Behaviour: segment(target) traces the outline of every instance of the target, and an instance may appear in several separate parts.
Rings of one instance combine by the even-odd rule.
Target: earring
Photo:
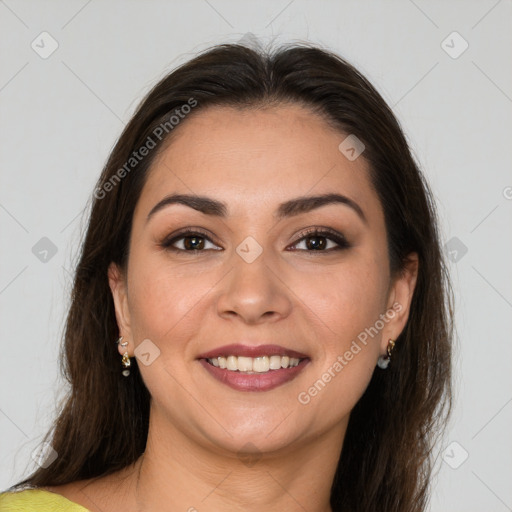
[[[127,350],[122,357],[122,364],[125,369],[122,371],[122,375],[126,377],[130,375],[130,370],[126,368],[130,367],[131,363],[130,359],[128,355],[128,354]],[[118,344],[119,344],[124,347],[128,345],[128,342],[121,343],[124,337],[120,336],[116,342]]]
[[[391,339],[390,339],[387,346],[387,352],[386,356],[379,356],[377,364],[381,369],[386,369],[388,366],[391,358],[391,354],[393,349],[395,345],[395,341]]]

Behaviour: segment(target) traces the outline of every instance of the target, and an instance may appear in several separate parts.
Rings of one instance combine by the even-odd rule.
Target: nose
[[[258,324],[268,322],[275,322],[288,316],[292,309],[292,292],[280,275],[276,265],[269,266],[264,249],[262,254],[250,263],[246,261],[236,253],[233,254],[232,263],[233,267],[222,281],[222,285],[217,302],[218,315],[228,319],[237,318],[248,324]]]

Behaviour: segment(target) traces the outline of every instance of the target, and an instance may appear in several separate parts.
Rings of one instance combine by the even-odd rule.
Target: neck
[[[330,512],[330,491],[340,454],[347,423],[338,426],[330,432],[298,447],[290,447],[271,454],[254,452],[239,455],[218,450],[195,442],[175,429],[157,421],[150,421],[146,450],[137,463],[136,471],[137,479],[134,489],[138,512],[181,510],[191,512],[206,510],[220,510],[227,512],[242,510],[249,512],[265,510],[269,512],[287,510],[293,511]]]

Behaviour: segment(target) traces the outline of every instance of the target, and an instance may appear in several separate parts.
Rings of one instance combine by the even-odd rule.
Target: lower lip
[[[309,359],[303,359],[297,366],[290,368],[282,368],[278,370],[270,370],[264,373],[255,373],[249,374],[242,372],[223,369],[213,366],[204,359],[198,360],[208,372],[216,379],[234,389],[240,391],[268,391],[294,379],[304,368],[309,363]]]

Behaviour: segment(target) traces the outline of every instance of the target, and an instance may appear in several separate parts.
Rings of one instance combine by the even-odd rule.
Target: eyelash
[[[309,228],[299,234],[299,239],[292,245],[295,246],[306,238],[315,237],[323,237],[338,244],[338,247],[321,250],[305,250],[299,249],[299,251],[311,253],[329,253],[334,251],[338,251],[350,248],[351,246],[343,236],[335,231],[328,228]],[[173,247],[173,244],[180,240],[188,237],[197,236],[205,239],[212,243],[214,243],[210,238],[208,234],[199,228],[187,228],[171,238],[166,239],[160,243],[160,248],[177,253],[190,253],[195,254],[213,249],[202,249],[186,250]]]

